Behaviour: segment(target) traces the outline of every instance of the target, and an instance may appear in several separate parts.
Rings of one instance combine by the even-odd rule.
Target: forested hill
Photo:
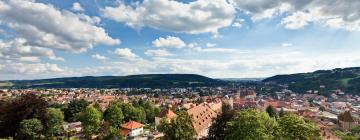
[[[7,88],[129,88],[160,88],[183,87],[210,86],[216,86],[225,84],[225,82],[221,80],[214,79],[199,75],[193,74],[148,74],[144,75],[140,75],[118,76],[108,76],[92,77],[94,76],[80,77],[56,78],[51,79],[29,80],[20,80],[4,81],[0,82],[0,87]]]
[[[339,68],[331,70],[320,70],[313,72],[307,73],[303,73],[284,75],[278,75],[268,78],[264,79],[263,82],[271,82],[281,84],[288,84],[289,88],[294,91],[300,93],[304,93],[309,90],[318,90],[319,92],[327,94],[332,92],[333,90],[340,89],[346,93],[355,94],[360,94],[360,67],[353,67],[349,68]]]

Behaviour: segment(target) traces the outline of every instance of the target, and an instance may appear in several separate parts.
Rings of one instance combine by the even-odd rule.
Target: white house
[[[121,129],[121,133],[123,136],[130,137],[135,137],[140,135],[143,134],[143,127],[144,125],[135,121],[130,121],[126,123],[121,126],[122,127]]]

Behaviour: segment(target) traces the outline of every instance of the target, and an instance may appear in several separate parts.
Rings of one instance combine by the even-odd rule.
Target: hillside
[[[159,88],[182,87],[210,86],[221,85],[225,83],[224,81],[209,78],[204,76],[192,74],[148,74],[146,75],[140,75],[118,76],[108,76],[92,77],[94,76],[80,77],[56,78],[51,79],[29,80],[20,80],[4,81],[0,83],[0,87],[15,88],[125,88],[129,87],[136,88]]]
[[[350,68],[339,68],[331,70],[320,70],[313,72],[307,73],[303,73],[284,75],[278,75],[264,79],[263,82],[271,82],[279,84],[287,84],[289,87],[289,89],[299,93],[304,93],[309,90],[317,90],[321,93],[326,94],[331,93],[333,90],[340,89],[346,93],[355,94],[360,94],[360,67],[352,67]]]

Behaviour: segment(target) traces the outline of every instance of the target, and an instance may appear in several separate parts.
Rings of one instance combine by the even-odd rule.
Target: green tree
[[[292,114],[288,113],[279,119],[279,138],[286,140],[313,140],[320,139],[320,130],[314,125],[310,123],[307,123],[306,121],[294,114]]]
[[[99,111],[95,108],[91,106],[89,106],[82,112],[81,117],[81,119],[80,119],[82,123],[83,129],[84,132],[87,137],[88,138],[89,138],[94,134],[96,134],[99,130],[101,126],[101,121],[102,115],[101,117],[101,112]]]
[[[236,113],[235,111],[231,109],[230,105],[226,104],[225,103],[222,107],[222,112],[220,116],[216,118],[214,122],[211,126],[209,130],[209,133],[207,139],[210,140],[222,140],[225,138],[227,131],[227,124],[231,121],[232,121]]]
[[[142,102],[142,104],[140,104],[144,109],[146,116],[145,114],[146,118],[146,122],[149,123],[154,123],[156,114],[160,113],[161,109],[160,111],[160,108],[154,106],[151,102],[147,101],[146,102]]]
[[[259,110],[253,109],[247,109],[238,113],[234,122],[230,123],[228,127],[229,127],[229,132],[225,138],[227,140],[259,140],[268,140],[273,139],[276,134],[277,124],[276,120],[275,119],[270,117],[267,113],[258,111]]]
[[[124,116],[124,119],[126,122],[131,120],[145,123],[146,117],[146,111],[145,113],[144,108],[140,107],[134,107],[133,105],[129,104],[121,104],[122,111]]]
[[[46,115],[46,131],[49,136],[52,137],[61,133],[63,121],[64,121],[64,117],[63,112],[59,109],[52,108],[48,108],[45,117]]]
[[[277,113],[275,109],[276,108],[273,108],[270,104],[266,109],[266,111],[270,117],[277,118]]]
[[[41,134],[42,129],[43,131],[43,126],[40,120],[33,118],[34,119],[29,119],[21,121],[20,125],[19,134],[20,139],[33,140],[39,139],[39,138]]]
[[[195,131],[192,125],[191,119],[190,116],[188,116],[186,112],[182,111],[177,114],[178,116],[169,123],[165,121],[161,122],[161,123],[158,127],[159,131],[164,133],[165,134],[164,139],[167,140],[189,140],[194,139],[195,133]]]
[[[69,103],[67,108],[64,110],[65,120],[69,122],[73,122],[78,121],[78,118],[77,118],[80,112],[82,112],[89,104],[86,100],[82,99],[80,100],[73,100],[69,102],[71,103]]]
[[[351,135],[356,136],[360,136],[360,125],[359,125],[355,127],[351,129],[350,128]]]
[[[279,117],[282,117],[286,114],[283,108],[281,108],[281,110],[279,112]]]
[[[115,102],[111,104],[104,113],[104,120],[110,123],[111,126],[115,128],[120,128],[120,127],[124,120],[124,116],[122,112],[121,107],[119,103],[118,103]]]
[[[101,139],[104,140],[124,140],[125,138],[119,133],[119,129],[117,128],[111,127],[110,125],[108,132],[107,130],[107,134]]]
[[[320,106],[319,109],[319,111],[323,112],[324,110],[325,112],[325,107],[324,106]]]
[[[0,137],[15,137],[16,133],[19,129],[20,123],[22,120],[36,118],[42,122],[43,124],[45,121],[45,115],[48,104],[47,103],[43,98],[34,94],[25,94],[21,96],[20,97],[2,102],[0,106]]]
[[[358,138],[354,136],[350,136],[346,135],[346,136],[341,137],[341,140],[358,140]]]

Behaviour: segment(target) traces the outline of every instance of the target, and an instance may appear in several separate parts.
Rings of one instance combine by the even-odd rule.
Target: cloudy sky
[[[194,73],[216,78],[268,77],[273,75],[313,71],[319,69],[328,69],[342,67],[360,66],[360,0],[227,0],[140,0],[33,0],[0,0],[0,80],[21,79],[33,79],[75,76],[124,75],[158,73]]]

